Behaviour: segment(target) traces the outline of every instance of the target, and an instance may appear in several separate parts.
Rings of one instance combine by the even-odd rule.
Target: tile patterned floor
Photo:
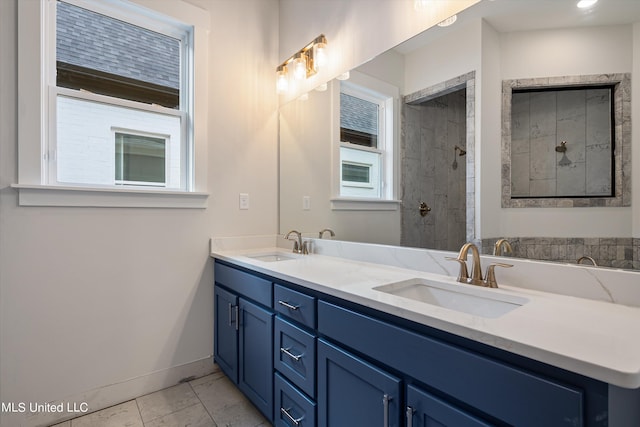
[[[55,425],[55,427],[214,427],[267,427],[271,425],[220,370],[216,370],[213,374],[146,395],[127,402],[92,413]]]

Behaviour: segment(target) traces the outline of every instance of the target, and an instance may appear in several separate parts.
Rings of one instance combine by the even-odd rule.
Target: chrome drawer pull
[[[239,305],[235,305],[235,328],[237,332],[239,329]]]
[[[283,306],[291,310],[298,310],[300,307],[300,305],[293,305],[281,300],[279,300],[278,303]]]
[[[290,352],[291,347],[287,348],[285,348],[281,347],[280,349],[281,353],[283,353],[288,356],[295,361],[299,361],[304,355],[304,353],[303,353],[299,355],[295,355]]]
[[[295,419],[288,411],[292,408],[286,409],[285,409],[281,407],[280,412],[284,415],[296,426],[299,426],[304,417],[304,414],[302,417]]]
[[[384,416],[383,425],[385,427],[389,427],[389,402],[393,399],[388,394],[384,394],[383,399],[383,418]]]
[[[414,410],[411,406],[407,406],[406,411],[406,427],[412,427],[413,425],[413,418]]]

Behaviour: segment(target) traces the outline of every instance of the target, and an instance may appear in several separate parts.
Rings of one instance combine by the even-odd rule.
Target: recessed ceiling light
[[[580,0],[579,2],[578,0],[577,7],[580,8],[588,8],[594,5],[598,0]]]
[[[457,15],[454,15],[438,23],[437,25],[441,27],[446,27],[451,25],[456,22],[457,18]]]

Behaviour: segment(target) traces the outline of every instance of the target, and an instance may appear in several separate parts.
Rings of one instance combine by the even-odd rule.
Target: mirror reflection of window
[[[386,175],[390,175],[391,171],[385,170],[385,157],[391,148],[393,138],[389,136],[392,129],[386,129],[387,116],[392,114],[392,108],[387,108],[390,97],[375,92],[365,87],[357,85],[351,82],[341,82],[340,107],[340,196],[351,197],[383,198],[383,180]]]
[[[340,141],[369,147],[376,148],[378,144],[379,110],[379,104],[375,102],[371,102],[367,100],[341,92],[340,97]]]

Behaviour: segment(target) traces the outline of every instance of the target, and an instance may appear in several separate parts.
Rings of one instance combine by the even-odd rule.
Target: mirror
[[[280,107],[280,233],[295,229],[315,238],[323,228],[332,228],[338,240],[456,250],[466,241],[476,241],[486,253],[492,253],[498,238],[507,238],[512,244],[512,255],[516,256],[575,263],[581,256],[590,256],[600,265],[640,269],[640,239],[630,239],[631,232],[609,231],[596,238],[586,231],[582,235],[571,211],[548,213],[529,226],[531,231],[517,232],[511,224],[523,215],[535,215],[523,210],[511,209],[513,220],[501,221],[501,189],[502,81],[523,78],[544,78],[631,72],[634,46],[631,23],[640,21],[640,2],[629,0],[610,2],[600,1],[593,10],[579,11],[574,0],[481,1],[460,14],[455,24],[446,28],[434,27],[351,71],[348,82],[332,81],[324,92],[312,91],[306,101],[295,100]],[[393,147],[385,159],[389,168],[382,170],[384,190],[390,193],[383,202],[341,196],[345,170],[339,147],[352,147],[353,141],[341,141],[340,97],[347,85],[363,86],[375,94],[387,93],[383,87],[396,87],[397,95],[391,94],[393,114],[386,121],[393,124]],[[353,161],[353,179],[367,180],[367,169]],[[548,220],[550,214],[559,219],[554,224]],[[482,170],[482,183],[477,179]]]

